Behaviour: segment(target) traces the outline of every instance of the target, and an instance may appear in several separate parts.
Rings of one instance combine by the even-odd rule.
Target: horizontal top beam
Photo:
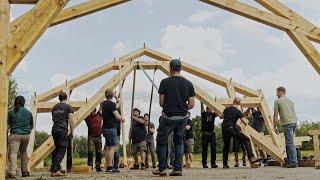
[[[37,0],[10,0],[8,1],[12,4],[35,4],[39,1]]]

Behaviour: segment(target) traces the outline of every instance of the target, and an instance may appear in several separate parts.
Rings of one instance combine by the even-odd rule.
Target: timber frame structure
[[[0,120],[0,179],[3,179],[5,175],[7,134],[8,87],[8,77],[14,70],[37,41],[48,28],[86,15],[105,9],[130,1],[131,0],[91,0],[71,7],[65,8],[69,0],[0,0]],[[320,74],[320,55],[318,51],[311,42],[320,43],[320,28],[310,22],[286,6],[278,0],[254,0],[270,11],[262,10],[240,2],[236,0],[198,0],[217,7],[275,28],[287,33],[316,71]],[[35,4],[32,9],[11,22],[10,21],[10,4]],[[207,104],[218,109],[222,110],[222,105],[218,106],[216,102],[204,93],[198,97]],[[255,95],[243,90],[242,86],[234,86],[235,91],[241,93]],[[115,85],[112,80],[109,84],[105,86],[111,87]],[[128,72],[129,65],[123,71],[125,75]],[[268,107],[263,98],[262,107]],[[210,79],[209,72],[203,76]],[[230,87],[228,92],[232,94],[232,86],[228,85]],[[226,83],[214,80],[213,81],[226,85]],[[84,116],[85,113],[77,115],[79,117]],[[256,139],[261,136],[254,135]],[[165,71],[165,67],[159,68]],[[200,88],[197,92],[202,92]],[[122,77],[121,73],[118,77]],[[260,95],[254,94],[258,97]],[[256,142],[258,144],[262,141]]]

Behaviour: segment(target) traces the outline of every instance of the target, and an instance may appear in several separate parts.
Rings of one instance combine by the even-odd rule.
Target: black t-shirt
[[[188,130],[186,130],[185,135],[185,139],[189,139],[193,138],[193,123],[191,119],[187,119],[187,125],[190,125],[192,127]]]
[[[163,110],[166,115],[170,117],[171,116],[185,116],[187,115],[188,107],[187,102],[189,98],[189,97],[193,97],[195,96],[195,92],[192,83],[183,77],[179,76],[173,76],[162,80],[160,84],[159,90],[158,94],[164,95],[164,101]]]
[[[204,113],[201,113],[201,122],[202,122],[201,126],[201,130],[202,132],[206,132],[210,133],[214,132],[215,124],[215,118],[218,116],[214,113],[210,113],[210,114],[206,112],[202,112]]]
[[[254,129],[259,132],[264,132],[265,125],[263,116],[262,116],[261,112],[256,111],[252,113],[253,118],[252,127]]]
[[[223,115],[224,118],[221,127],[222,125],[222,128],[231,126],[235,126],[238,120],[239,119],[243,117],[244,117],[243,113],[238,109],[235,107],[231,107],[233,106],[229,107],[228,107],[224,110]]]
[[[52,110],[52,117],[53,123],[52,132],[63,131],[68,131],[68,127],[69,113],[73,113],[73,109],[72,108],[69,104],[63,103],[59,103],[55,105]]]
[[[107,100],[102,103],[102,112],[103,124],[103,128],[106,129],[115,128],[116,126],[116,120],[117,122],[115,115],[112,113],[117,110],[116,105],[117,104],[111,101]]]
[[[147,137],[147,133],[145,124],[142,124],[134,120],[133,120],[131,136],[132,138],[132,142],[133,144],[140,143],[142,141],[146,140]],[[143,117],[141,116],[137,117],[143,119]]]

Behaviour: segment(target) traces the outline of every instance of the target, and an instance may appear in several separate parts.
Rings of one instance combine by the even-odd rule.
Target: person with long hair
[[[31,130],[33,129],[33,117],[31,112],[25,108],[25,98],[22,96],[17,96],[14,101],[14,107],[8,111],[8,123],[10,134],[8,139],[9,149],[9,178],[16,178],[17,160],[17,156],[20,151],[21,163],[21,167],[22,177],[26,177],[30,176],[30,172],[28,172],[28,166],[29,160],[27,154],[27,147],[28,147]]]

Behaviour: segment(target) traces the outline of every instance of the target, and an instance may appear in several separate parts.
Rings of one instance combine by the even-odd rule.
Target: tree
[[[18,88],[17,84],[15,80],[12,76],[9,76],[9,95],[8,100],[9,108],[13,106],[13,104],[14,100],[18,93]]]

